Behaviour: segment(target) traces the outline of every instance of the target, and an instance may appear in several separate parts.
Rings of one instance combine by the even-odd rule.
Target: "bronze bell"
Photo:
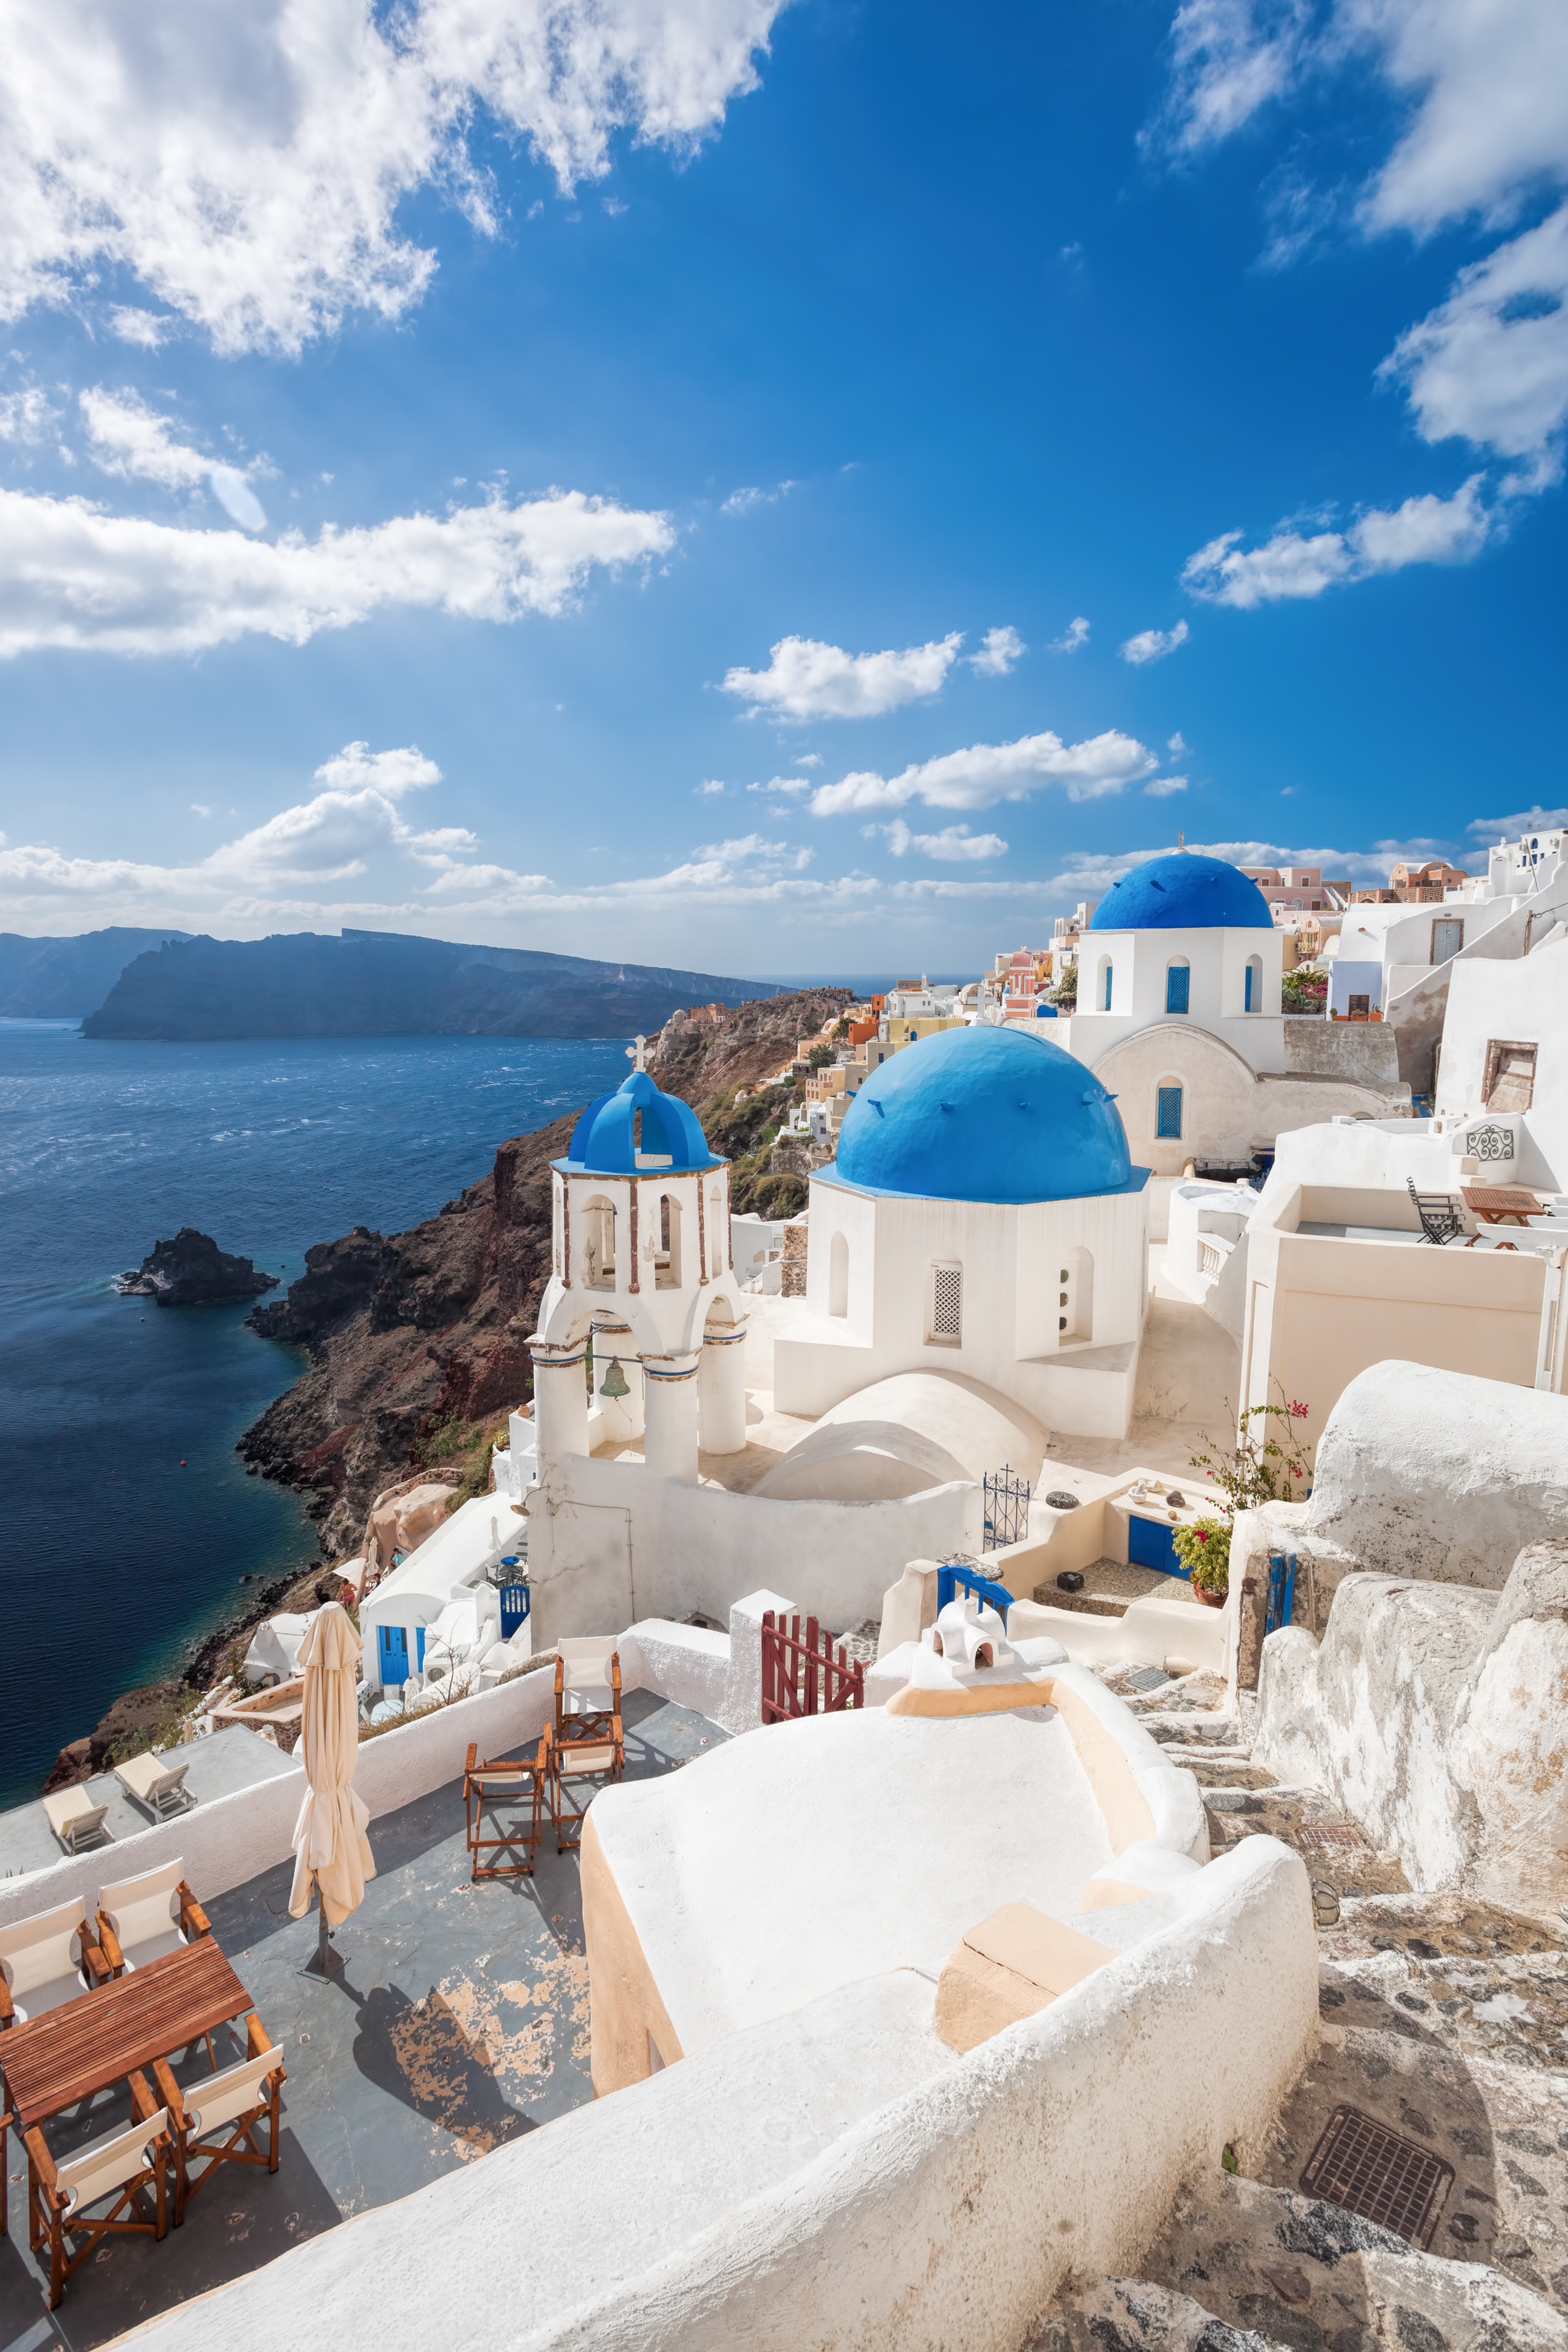
[[[601,1396],[615,1400],[622,1399],[630,1393],[630,1386],[625,1379],[618,1358],[613,1357],[599,1392]]]

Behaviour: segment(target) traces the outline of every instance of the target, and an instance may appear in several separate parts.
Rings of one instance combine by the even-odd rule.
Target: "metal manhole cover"
[[[1453,2168],[1421,2147],[1399,2137],[1371,2116],[1349,2105],[1337,2106],[1299,2179],[1301,2192],[1335,2205],[1398,2234],[1423,2251],[1427,2250],[1454,2178]]]
[[[1127,1673],[1124,1678],[1127,1688],[1140,1692],[1150,1692],[1166,1686],[1173,1678],[1160,1669],[1149,1665]]]
[[[1296,1832],[1299,1844],[1310,1851],[1325,1851],[1348,1848],[1368,1851],[1367,1842],[1359,1829],[1351,1823],[1320,1823],[1301,1825]]]

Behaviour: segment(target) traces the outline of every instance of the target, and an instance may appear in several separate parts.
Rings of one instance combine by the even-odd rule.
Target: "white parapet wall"
[[[121,2340],[164,2352],[273,2352],[280,2340],[310,2352],[361,2340],[368,2278],[376,2281],[375,2334],[385,2352],[427,2352],[432,2341],[460,2340],[467,2352],[875,2352],[891,2344],[976,2347],[1020,2343],[1067,2272],[1133,2273],[1186,2180],[1215,2163],[1228,2142],[1246,2168],[1260,2160],[1281,2102],[1316,2043],[1317,1957],[1306,1875],[1298,1856],[1260,1836],[1194,1875],[1200,1895],[1178,1918],[1040,2011],[957,2057],[932,2032],[934,1987],[911,1969],[864,1979],[743,2032],[450,2174],[397,2204],[361,2215],[197,2302],[178,2306]]]

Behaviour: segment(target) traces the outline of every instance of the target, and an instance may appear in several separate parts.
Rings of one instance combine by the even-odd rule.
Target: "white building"
[[[1244,1165],[1285,1129],[1338,1115],[1384,1116],[1403,1099],[1393,1042],[1363,1030],[1347,1040],[1322,1021],[1284,1017],[1281,996],[1284,939],[1258,885],[1224,860],[1178,851],[1149,861],[1122,877],[1099,903],[1079,943],[1077,1007],[1054,1031],[1061,1045],[1093,1071],[1115,1098],[1133,1152],[1161,1179],[1179,1176],[1194,1159]],[[1155,1196],[1155,1231],[1162,1231],[1163,1197]]]

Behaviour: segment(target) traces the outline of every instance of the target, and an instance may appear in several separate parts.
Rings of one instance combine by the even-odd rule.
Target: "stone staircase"
[[[1186,2185],[1135,2277],[1068,2280],[1019,2352],[1568,2352],[1568,1939],[1561,1927],[1457,1895],[1411,1892],[1395,1854],[1378,1853],[1319,1790],[1282,1787],[1251,1759],[1246,1722],[1226,1715],[1218,1679],[1201,1674],[1162,1682],[1123,1669],[1104,1676],[1202,1788],[1216,1853],[1248,1834],[1272,1833],[1301,1852],[1313,1882],[1319,1926],[1321,2032],[1316,2055],[1289,2097],[1254,2179],[1216,2166]],[[1300,2177],[1335,2109],[1349,2105],[1452,2168],[1427,2250],[1299,2189]]]

